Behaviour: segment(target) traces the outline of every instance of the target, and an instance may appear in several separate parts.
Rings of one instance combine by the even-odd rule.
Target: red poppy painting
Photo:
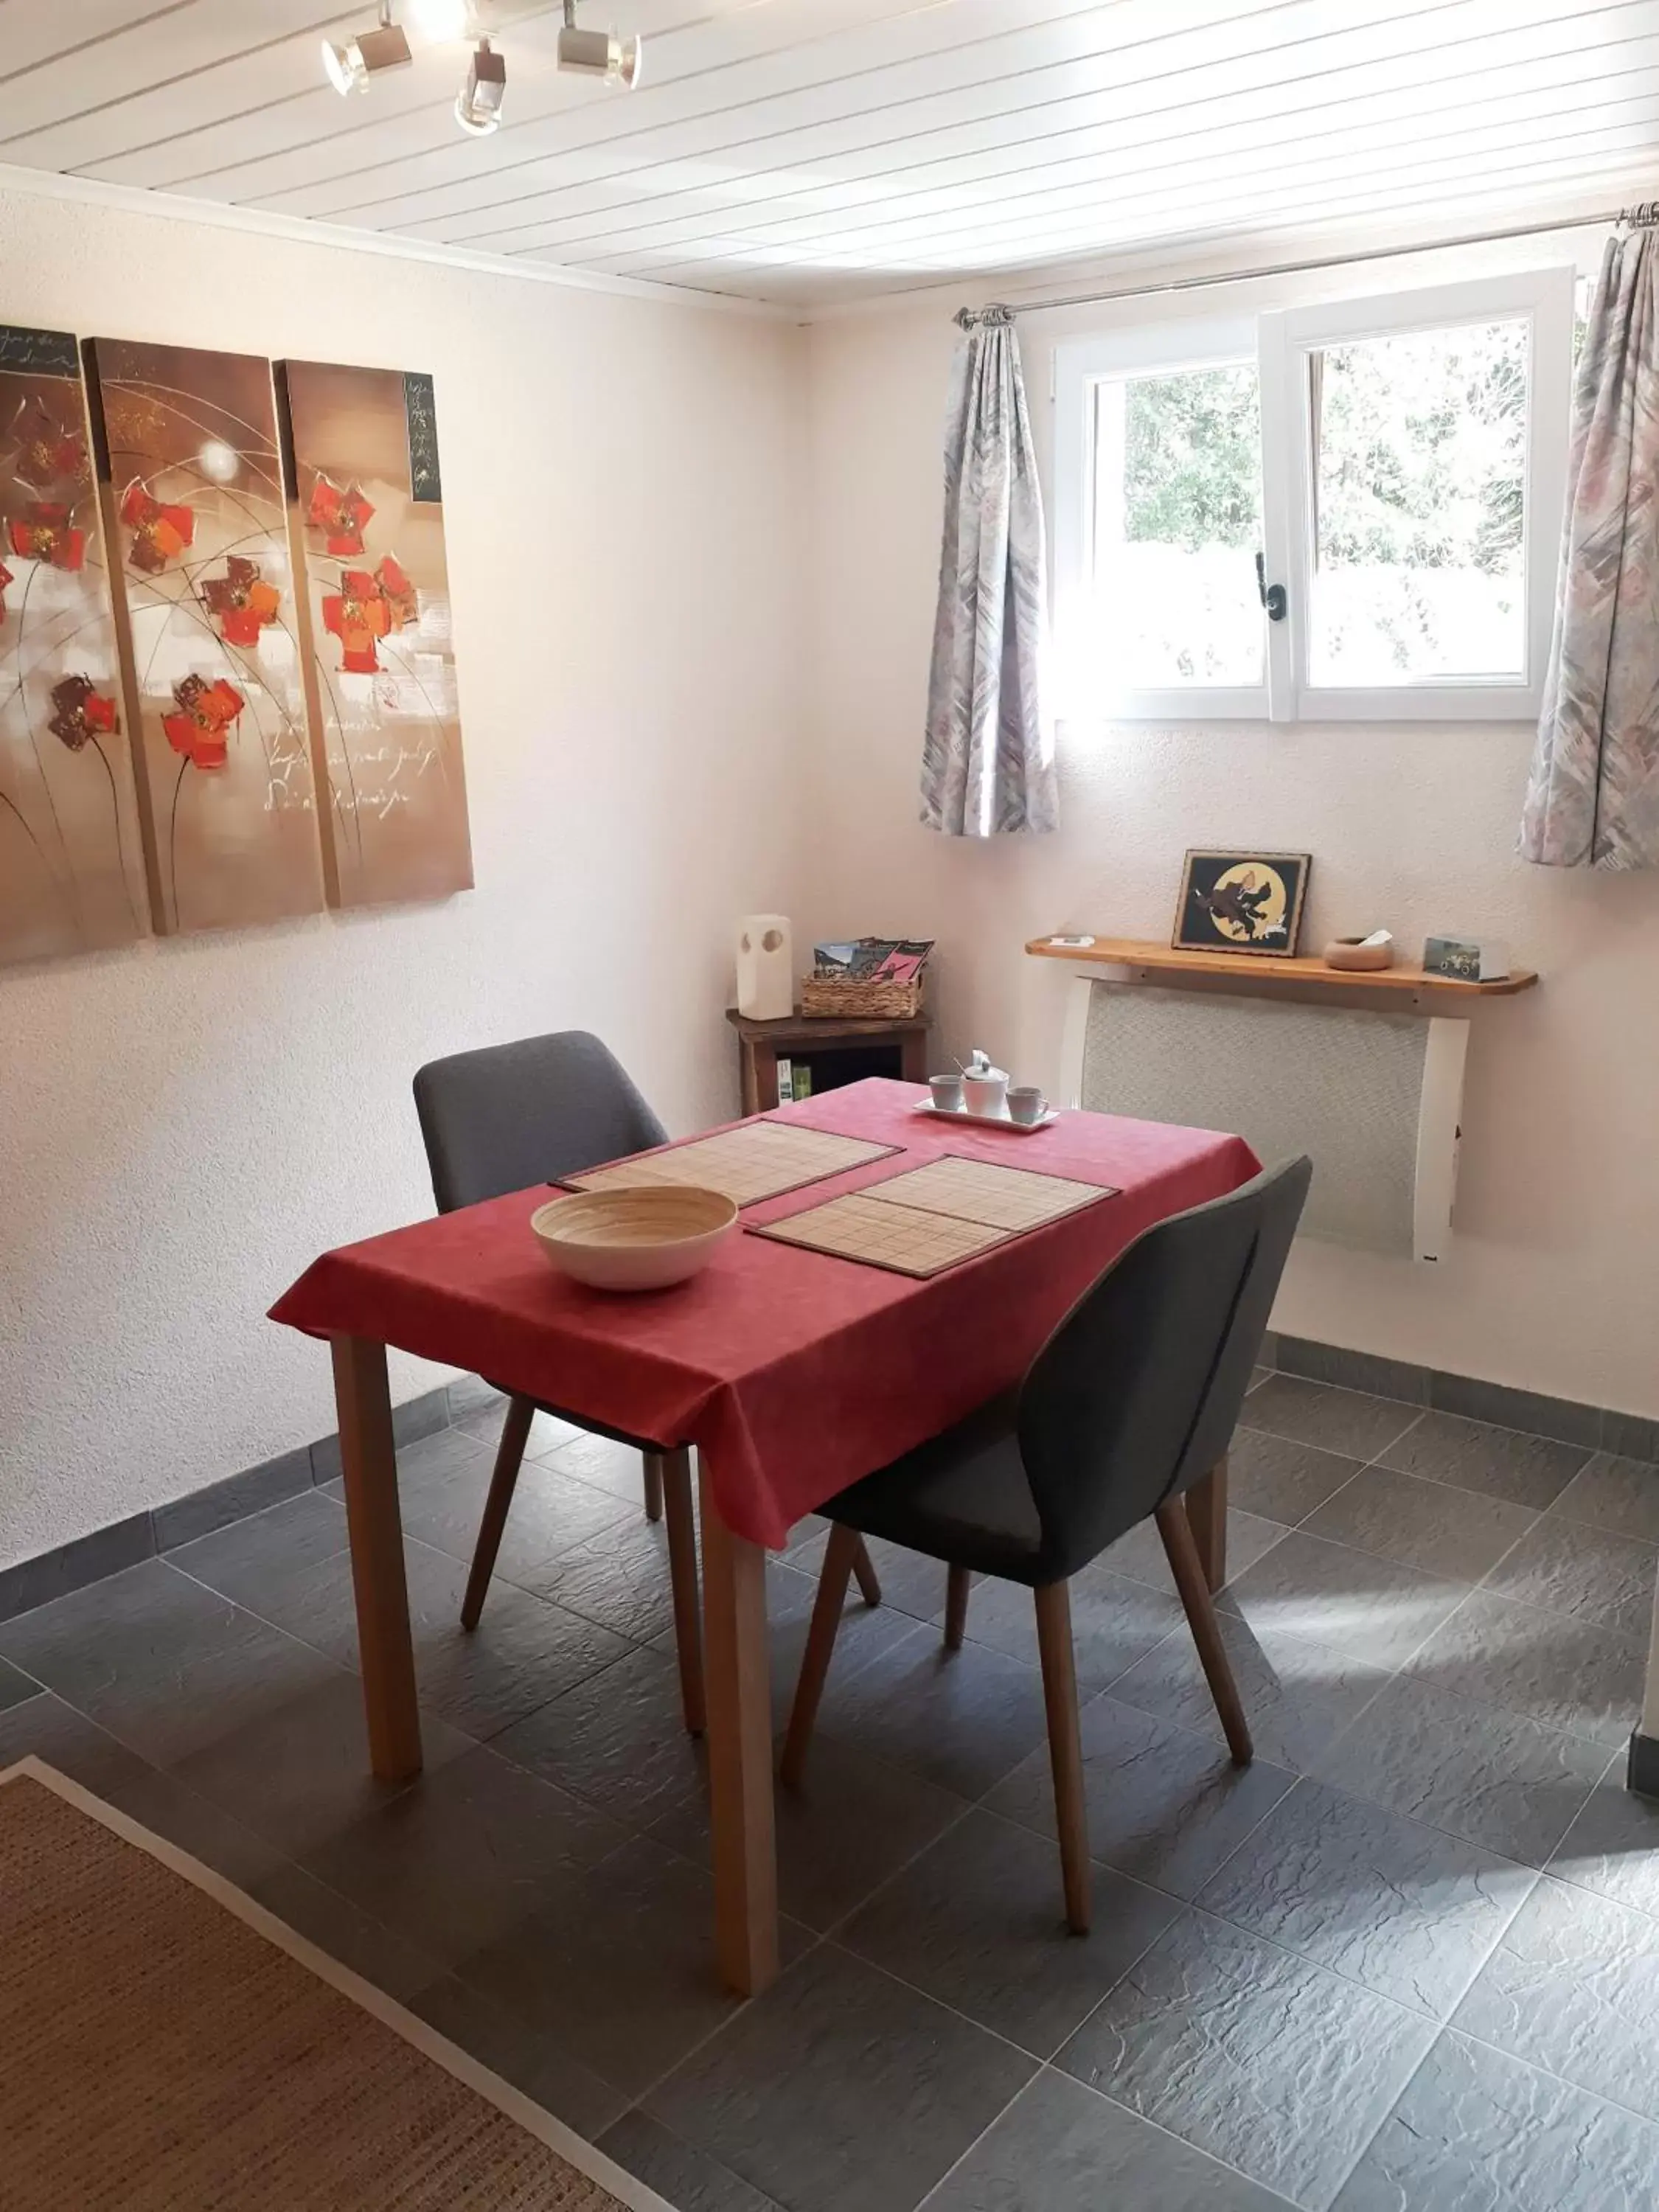
[[[88,347],[105,433],[100,453],[125,538],[118,578],[131,632],[136,685],[134,749],[147,793],[148,857],[157,927],[166,933],[244,925],[317,910],[325,899],[305,690],[297,635],[271,365],[259,357],[96,338]]]
[[[297,491],[295,542],[305,550],[300,611],[313,695],[319,786],[326,775],[329,802],[319,807],[330,901],[346,906],[442,896],[471,885],[472,876],[444,539],[433,380],[422,374],[291,361],[280,366]]]
[[[88,460],[90,436],[78,342],[70,334],[0,325],[0,963],[26,961],[128,944],[148,927],[142,844],[120,692],[117,644],[97,495]]]

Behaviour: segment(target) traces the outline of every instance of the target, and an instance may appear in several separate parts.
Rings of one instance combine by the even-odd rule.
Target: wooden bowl
[[[631,1293],[657,1289],[684,1281],[701,1270],[737,1225],[739,1209],[732,1200],[720,1193],[689,1185],[578,1192],[545,1203],[532,1214],[530,1226],[556,1270],[594,1288]]]

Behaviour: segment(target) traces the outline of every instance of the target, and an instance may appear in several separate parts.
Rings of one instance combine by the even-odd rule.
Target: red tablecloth
[[[851,1482],[945,1427],[1020,1376],[1054,1324],[1121,1249],[1154,1221],[1238,1187],[1258,1164],[1242,1138],[1168,1125],[1072,1112],[1032,1137],[981,1132],[915,1114],[915,1086],[873,1079],[767,1115],[903,1146],[903,1152],[744,1210],[744,1221],[775,1220],[944,1154],[959,1154],[1120,1187],[1121,1192],[926,1281],[739,1233],[692,1282],[658,1293],[627,1297],[590,1291],[554,1273],[530,1234],[527,1218],[550,1194],[543,1186],[328,1252],[272,1308],[271,1318],[318,1335],[354,1334],[401,1347],[663,1445],[698,1445],[727,1524],[752,1540],[778,1546],[794,1522]]]

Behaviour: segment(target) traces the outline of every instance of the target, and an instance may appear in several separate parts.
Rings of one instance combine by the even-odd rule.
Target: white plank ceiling
[[[489,140],[464,137],[451,113],[465,45],[417,44],[416,63],[343,100],[322,80],[319,45],[373,24],[374,5],[336,9],[322,0],[0,0],[0,161],[500,255],[811,307],[897,289],[955,286],[1152,250],[1289,234],[1329,224],[1465,227],[1653,196],[1659,188],[1659,0],[582,0],[581,21],[645,35],[644,83],[629,94],[554,70],[556,8],[486,0],[478,11],[508,59],[507,125]],[[418,0],[403,0],[414,37]]]

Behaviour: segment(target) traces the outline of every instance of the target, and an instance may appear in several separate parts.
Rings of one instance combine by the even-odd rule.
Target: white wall
[[[915,786],[939,551],[941,426],[955,298],[941,292],[935,305],[830,320],[811,331],[811,847],[797,927],[817,935],[873,931],[938,936],[945,1045],[982,1044],[1052,1080],[1065,969],[1022,956],[1025,939],[1058,928],[1165,939],[1187,846],[1257,844],[1316,854],[1304,942],[1384,924],[1410,947],[1433,928],[1494,933],[1545,979],[1533,994],[1480,1006],[1471,1061],[1455,1251],[1437,1271],[1306,1243],[1298,1249],[1276,1319],[1291,1332],[1632,1413],[1659,1413],[1653,1322],[1659,1248],[1659,878],[1534,870],[1513,855],[1532,733],[1518,726],[1137,726],[1061,731],[1062,829],[1055,836],[979,845],[941,840],[915,824]],[[1054,340],[1134,313],[1121,307],[1022,319],[1027,386],[1047,469],[1050,358]],[[1296,293],[1236,286],[1182,304],[1187,313],[1237,313],[1313,291],[1305,279]],[[1445,281],[1444,258],[1423,257],[1370,285]],[[1533,263],[1565,257],[1533,246]]]
[[[732,917],[787,902],[793,872],[802,339],[793,328],[725,313],[586,293],[27,196],[0,196],[0,316],[12,324],[431,369],[436,374],[448,544],[477,890],[445,903],[183,939],[0,974],[0,1565],[192,1488],[332,1429],[325,1349],[262,1319],[280,1289],[321,1249],[430,1211],[408,1081],[421,1060],[467,1045],[572,1024],[605,1034],[673,1127],[693,1128],[736,1109],[734,1059],[725,1020]],[[438,1372],[399,1358],[393,1396],[426,1387]]]

